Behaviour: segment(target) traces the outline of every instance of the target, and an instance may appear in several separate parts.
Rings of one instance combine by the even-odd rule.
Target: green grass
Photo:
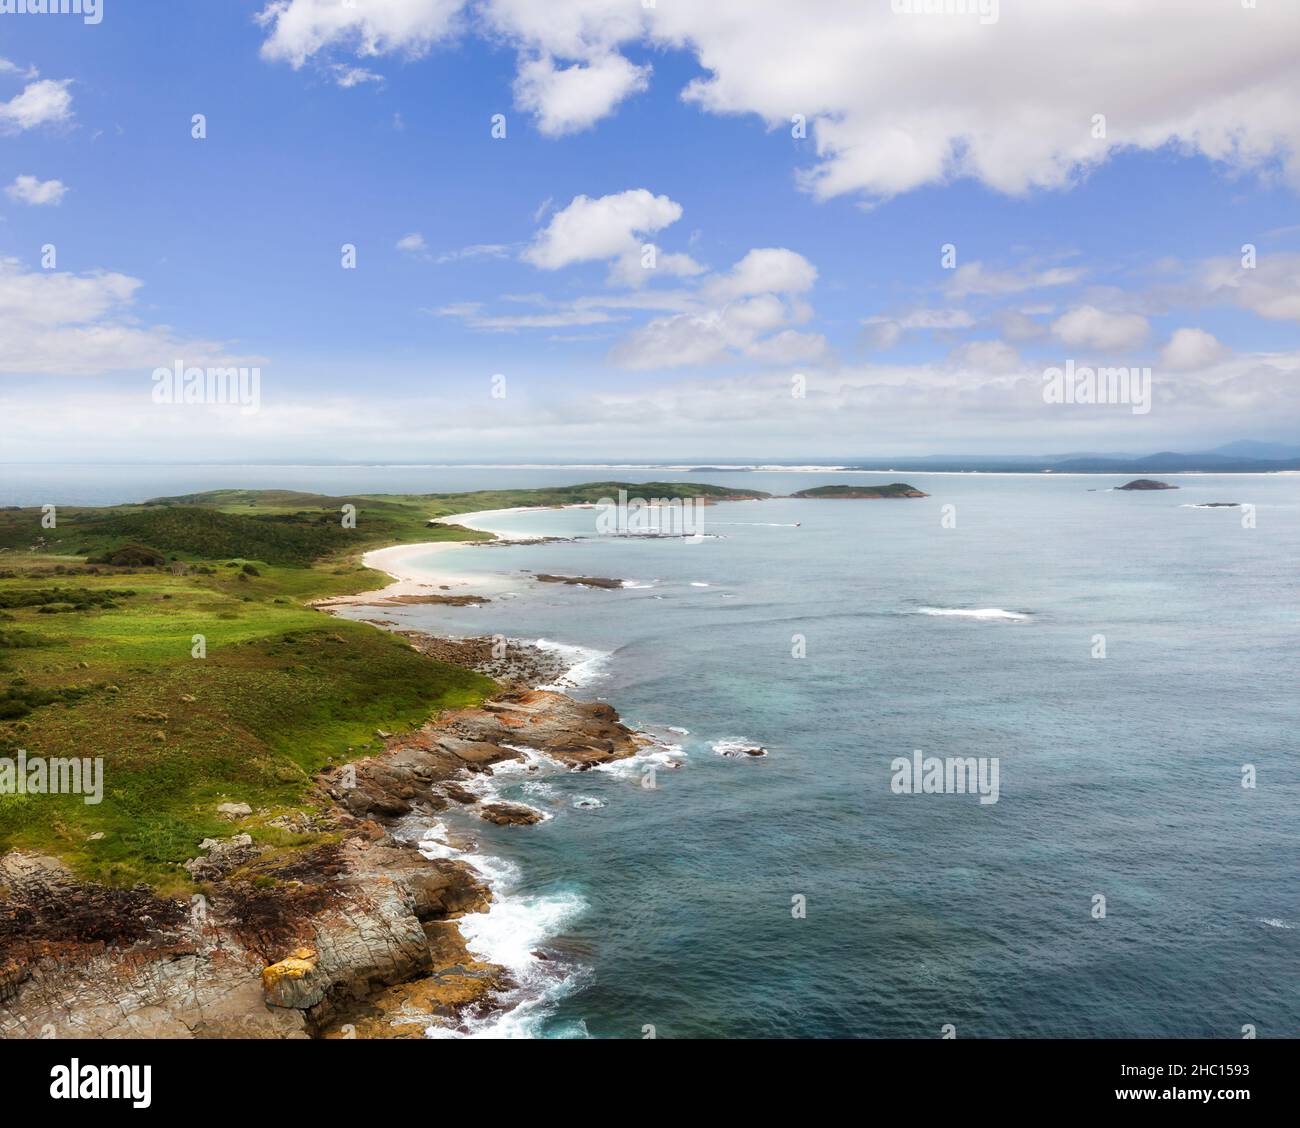
[[[376,748],[375,729],[396,730],[421,722],[438,709],[477,703],[496,688],[490,679],[420,656],[396,637],[304,607],[304,599],[370,586],[377,574],[364,569],[294,569],[258,564],[261,576],[241,583],[223,569],[213,576],[174,576],[167,572],[77,578],[78,586],[132,590],[133,597],[51,616],[32,606],[10,610],[3,634],[22,644],[0,648],[0,714],[7,703],[35,704],[25,715],[0,721],[0,751],[11,756],[21,747],[33,755],[104,757],[106,796],[101,805],[87,805],[78,796],[0,796],[0,851],[21,847],[55,853],[88,878],[127,886],[141,881],[175,892],[189,883],[178,863],[195,855],[202,837],[231,833],[231,825],[215,817],[216,804],[231,799],[279,813],[302,806],[312,772]],[[26,577],[0,579],[0,597],[39,586]],[[205,637],[206,657],[192,657],[195,634]]]
[[[265,825],[270,817],[309,806],[310,777],[324,766],[366,755],[380,746],[374,732],[418,725],[440,709],[477,703],[498,688],[488,678],[420,655],[398,638],[367,625],[332,618],[305,605],[312,600],[382,587],[387,578],[359,564],[360,552],[380,545],[419,541],[485,539],[486,534],[428,521],[483,509],[596,502],[626,488],[632,497],[765,497],[701,484],[607,482],[555,489],[340,498],[294,492],[228,490],[103,509],[58,507],[56,527],[43,529],[41,509],[0,509],[0,755],[104,757],[105,798],[90,806],[79,796],[0,796],[0,853],[19,847],[59,855],[83,877],[125,887],[143,882],[169,894],[192,888],[180,863],[196,855],[201,838],[228,835],[237,828],[215,816],[218,803],[235,800],[266,811],[238,827],[275,849],[297,849],[316,840]],[[88,566],[85,561],[133,544],[160,550],[177,567]],[[356,529],[343,528],[342,506],[356,507]],[[195,634],[205,637],[206,657],[192,657]]]

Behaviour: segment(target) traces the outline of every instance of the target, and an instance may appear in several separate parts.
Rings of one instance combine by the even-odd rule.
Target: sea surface
[[[938,1037],[949,1023],[960,1037],[1228,1037],[1300,1036],[1300,476],[1172,475],[1178,492],[1114,492],[1115,477],[909,473],[905,479],[932,495],[920,500],[735,502],[704,510],[704,540],[599,537],[589,508],[498,514],[491,527],[582,540],[437,550],[426,560],[492,600],[477,607],[410,607],[361,612],[439,633],[500,635],[572,647],[574,694],[607,702],[661,740],[646,758],[583,774],[523,763],[487,785],[498,795],[535,806],[551,817],[529,829],[414,818],[404,830],[430,854],[464,853],[497,885],[498,907],[465,923],[472,947],[507,962],[521,984],[510,1011],[443,1034],[622,1037]],[[334,492],[415,492],[608,480],[687,479],[782,493],[851,478],[842,473],[669,473],[640,470],[214,467],[69,469],[2,475],[13,503],[108,503],[221,486],[275,486]],[[998,802],[967,794],[895,794],[892,763],[923,755],[997,758]],[[529,571],[620,578],[630,585],[616,590],[537,583]],[[763,746],[764,757],[722,755],[737,743]],[[1248,502],[1253,511],[1198,504]]]

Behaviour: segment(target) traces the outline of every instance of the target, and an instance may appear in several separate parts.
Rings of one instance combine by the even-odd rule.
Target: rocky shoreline
[[[383,751],[319,774],[312,789],[316,813],[277,817],[234,802],[219,809],[232,823],[231,837],[207,840],[186,867],[197,883],[190,901],[160,897],[142,886],[131,891],[80,883],[55,859],[13,852],[0,860],[0,1037],[286,1038],[349,1037],[420,1038],[432,1023],[452,1029],[493,1012],[515,985],[506,969],[474,958],[455,922],[469,914],[488,912],[494,895],[480,872],[460,858],[429,858],[401,835],[401,820],[456,808],[499,826],[523,826],[543,818],[533,807],[497,801],[482,784],[498,764],[541,756],[576,771],[632,756],[654,742],[624,725],[612,707],[533,687],[560,681],[569,666],[559,654],[525,643],[479,638],[453,639],[404,630],[395,632],[432,658],[469,667],[494,678],[504,690],[478,707],[449,710],[404,735],[378,733]],[[261,826],[318,839],[307,849],[281,849],[255,841]]]

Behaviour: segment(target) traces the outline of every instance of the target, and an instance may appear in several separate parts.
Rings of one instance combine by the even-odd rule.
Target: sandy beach
[[[487,534],[482,540],[421,542],[393,545],[369,551],[361,557],[365,566],[388,574],[394,581],[383,588],[319,601],[314,606],[325,608],[338,606],[370,604],[380,599],[431,594],[431,590],[453,591],[474,586],[478,577],[435,571],[427,566],[427,558],[434,554],[469,545],[498,542],[527,542],[537,539],[531,535],[494,528],[495,518],[502,514],[532,511],[539,507],[518,507],[461,514],[437,520],[437,524],[459,526]]]

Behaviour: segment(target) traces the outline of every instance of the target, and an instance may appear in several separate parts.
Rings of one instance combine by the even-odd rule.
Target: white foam
[[[554,642],[544,639],[539,639],[533,644],[541,650],[559,654],[568,664],[565,672],[553,683],[537,687],[543,690],[560,691],[584,686],[607,675],[607,669],[612,653],[592,648]]]
[[[720,755],[731,758],[760,758],[760,756],[751,754],[746,750],[763,747],[758,742],[741,739],[726,739],[717,741],[712,744],[712,749]],[[766,755],[765,751],[759,755]]]
[[[471,1037],[516,1038],[533,1037],[559,1001],[578,984],[574,969],[533,954],[543,943],[557,935],[586,910],[586,900],[572,892],[514,897],[511,892],[523,878],[518,866],[506,859],[458,850],[448,843],[449,833],[442,819],[422,828],[418,849],[425,858],[457,858],[477,871],[493,890],[493,901],[488,911],[462,917],[455,922],[471,954],[480,960],[506,968],[517,986],[498,998],[499,1007],[483,1018],[466,1018],[460,1026],[433,1024],[424,1031],[429,1038]]]
[[[465,939],[467,947],[477,958],[505,967],[518,978],[525,977],[540,962],[533,953],[545,941],[557,935],[586,909],[586,902],[575,893],[561,892],[553,894],[502,898],[487,912],[471,914],[459,919],[457,925]]]
[[[562,932],[587,909],[586,902],[574,892],[560,892],[552,894],[514,897],[498,894],[489,912],[466,915],[456,922],[469,950],[477,959],[507,968],[517,986],[501,997],[502,1008],[481,1019],[467,1018],[459,1029],[436,1023],[425,1030],[429,1038],[533,1038],[560,1000],[573,990],[578,981],[571,969],[533,954],[539,946]]]
[[[602,808],[606,805],[604,801],[596,797],[590,796],[578,796],[573,800],[572,805],[575,809],[598,809]]]
[[[1259,918],[1258,922],[1266,926],[1276,928],[1288,930],[1294,929],[1297,926],[1280,918]]]
[[[708,582],[690,582],[689,586],[703,588],[711,586]]]
[[[683,767],[687,755],[681,745],[669,743],[652,737],[653,742],[636,752],[633,756],[596,765],[594,770],[617,777],[624,778],[640,775],[647,765],[673,770]]]
[[[1030,615],[998,608],[964,609],[948,608],[922,607],[917,609],[915,613],[932,616],[963,617],[987,621],[1025,621],[1030,619]]]
[[[624,589],[639,590],[649,589],[654,587],[654,583],[642,583],[631,580],[622,580],[621,585]]]

